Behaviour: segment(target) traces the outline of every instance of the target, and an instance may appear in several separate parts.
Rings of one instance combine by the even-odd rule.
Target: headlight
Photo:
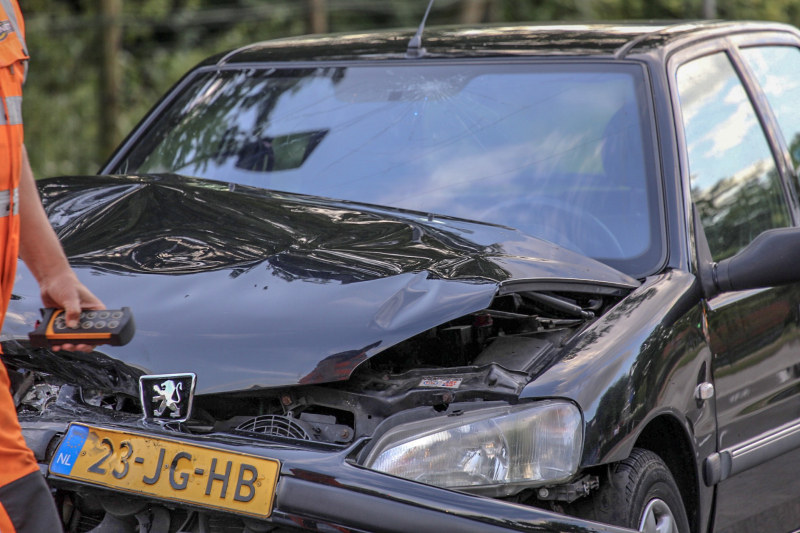
[[[401,477],[443,487],[472,487],[520,484],[533,485],[566,481],[577,471],[581,454],[583,434],[581,413],[572,403],[557,401],[543,401],[529,404],[468,412],[458,416],[440,417],[397,426],[381,436],[365,461],[365,467]]]

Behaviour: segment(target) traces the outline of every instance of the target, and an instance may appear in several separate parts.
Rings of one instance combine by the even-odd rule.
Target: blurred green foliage
[[[26,141],[36,177],[96,172],[109,153],[104,153],[99,140],[100,76],[100,40],[105,26],[98,14],[102,0],[19,0],[26,18],[28,42],[32,58],[24,102]],[[158,98],[190,68],[210,55],[256,41],[309,33],[310,0],[123,0],[123,36],[119,62],[122,73],[120,131],[129,132]],[[694,19],[703,17],[703,0],[437,0],[430,17],[429,25],[456,23],[476,18],[485,22],[521,21],[625,19]],[[424,0],[327,0],[328,27],[331,32],[417,26],[428,1]],[[730,19],[762,19],[800,24],[800,0],[716,0],[718,17]]]

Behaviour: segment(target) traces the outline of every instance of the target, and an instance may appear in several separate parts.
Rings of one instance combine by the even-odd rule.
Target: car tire
[[[690,533],[689,523],[678,487],[669,469],[661,458],[649,450],[634,448],[628,458],[614,465],[610,465],[608,476],[601,480],[601,487],[588,497],[576,501],[565,511],[580,517],[604,523],[621,526],[648,533]]]

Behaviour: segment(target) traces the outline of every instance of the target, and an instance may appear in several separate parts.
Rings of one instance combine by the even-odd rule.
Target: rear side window
[[[714,260],[718,261],[733,256],[766,229],[790,226],[790,220],[781,182],[768,144],[753,107],[741,82],[726,54],[718,53],[694,60],[680,67],[677,73],[677,83],[687,146],[692,198],[698,209]]]
[[[800,49],[789,46],[770,46],[749,48],[741,50],[741,54],[749,64],[764,92],[774,113],[785,140],[789,146],[795,168],[800,164]]]

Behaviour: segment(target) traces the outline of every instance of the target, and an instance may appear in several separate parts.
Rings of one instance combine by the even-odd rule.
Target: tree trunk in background
[[[100,159],[105,160],[121,141],[120,120],[121,113],[120,104],[121,81],[120,52],[122,41],[121,17],[122,11],[122,0],[99,0],[100,6],[99,10],[102,23],[100,27],[101,52],[100,73],[100,124],[99,139]]]
[[[488,4],[487,10],[488,14],[488,22],[500,22],[504,20],[502,9],[502,2],[495,0],[486,0]]]
[[[486,0],[463,0],[462,3],[460,17],[460,22],[463,24],[474,24],[483,22],[486,9]]]
[[[593,9],[591,5],[591,0],[576,0],[575,5],[579,15],[580,19],[586,21],[593,20],[595,17]]]
[[[713,19],[717,18],[717,11],[716,0],[703,0],[703,15],[705,19]]]
[[[328,9],[328,0],[309,0],[309,33],[316,34],[327,33],[329,32]]]

